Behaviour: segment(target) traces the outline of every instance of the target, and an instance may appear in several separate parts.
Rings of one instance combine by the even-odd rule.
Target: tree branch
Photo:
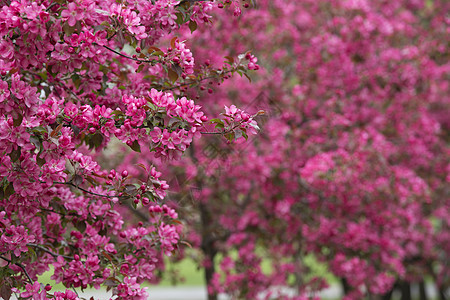
[[[14,263],[9,259],[1,255],[0,254],[0,258],[8,262],[9,263],[15,264],[17,266],[21,268],[24,273],[31,284],[33,284],[33,281],[29,275],[25,268],[22,264],[15,262],[17,263]]]
[[[109,47],[110,46],[103,45],[104,48],[108,49],[108,50],[113,52],[118,55],[123,57],[129,59],[139,62],[144,63],[152,63],[152,66],[155,61],[156,60],[142,60],[128,56]]]
[[[43,251],[49,254],[55,258],[55,259],[59,256],[63,257],[64,258],[73,260],[75,258],[70,256],[64,255],[62,255],[54,253],[51,251],[40,245],[31,243],[28,243],[27,246],[34,247]]]
[[[186,86],[192,85],[193,84],[197,84],[205,80],[212,79],[217,79],[218,76],[231,73],[237,70],[237,68],[233,68],[233,69],[226,71],[220,74],[207,76],[208,77],[204,77],[198,80],[194,80],[182,83],[182,84],[177,85],[170,87],[162,87],[158,88],[162,91],[165,91],[172,90]]]
[[[85,189],[71,182],[56,182],[55,180],[54,184],[60,184],[69,185],[78,189],[86,193],[96,196],[108,198],[118,198],[118,196],[104,195],[92,192]]]

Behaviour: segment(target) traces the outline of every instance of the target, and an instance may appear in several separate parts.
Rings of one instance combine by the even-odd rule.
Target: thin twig
[[[109,198],[114,198],[119,196],[115,196],[103,195],[92,192],[89,191],[76,185],[71,182],[54,182],[54,184],[62,184],[69,185],[81,190],[82,191],[92,195]],[[121,202],[124,203],[126,207],[141,219],[145,221],[148,221],[148,219],[146,215],[139,211],[134,209],[129,202]]]
[[[68,87],[63,83],[59,81],[52,82],[46,81],[46,83],[54,87],[54,86],[58,85],[69,93],[73,96],[80,102],[81,102],[81,100],[75,92],[74,92]],[[28,73],[33,75],[36,76],[41,77],[39,78],[43,79],[41,75],[37,73],[31,71],[27,71]]]
[[[119,196],[104,195],[92,192],[85,189],[71,182],[59,182],[55,181],[54,184],[60,184],[69,185],[74,187],[86,193],[96,196],[108,198],[116,198]]]
[[[241,121],[243,122],[240,122],[231,128],[222,132],[199,132],[202,134],[218,134],[223,135],[231,132],[242,124],[245,121]]]
[[[140,211],[136,209],[127,201],[125,202],[123,202],[128,209],[135,215],[140,219],[145,222],[149,221],[148,220],[148,216]]]
[[[109,47],[110,46],[103,45],[103,47],[113,52],[118,55],[123,57],[129,59],[139,62],[144,63],[153,63],[156,61],[152,60],[142,60],[128,56]]]
[[[229,132],[199,132],[202,134],[206,134],[204,135],[209,134],[222,135],[227,133]]]
[[[58,4],[57,2],[54,2],[50,4],[46,9],[46,11],[48,11],[54,6]]]
[[[29,246],[37,248],[51,255],[56,259],[59,255],[60,256],[64,258],[73,260],[75,258],[70,256],[64,255],[56,254],[42,246],[37,244],[28,243],[27,246]]]
[[[30,276],[29,275],[25,268],[22,264],[16,262],[16,263],[13,262],[9,259],[1,255],[0,254],[0,258],[8,262],[9,263],[15,264],[16,265],[21,268],[24,273],[28,279],[31,284],[33,284],[34,283]]]
[[[160,90],[163,91],[173,90],[179,88],[186,86],[192,85],[193,84],[197,84],[205,80],[213,79],[217,79],[218,77],[218,76],[230,73],[237,70],[237,68],[232,69],[227,71],[222,72],[224,73],[204,77],[198,80],[193,80],[177,85],[170,87],[161,87]]]

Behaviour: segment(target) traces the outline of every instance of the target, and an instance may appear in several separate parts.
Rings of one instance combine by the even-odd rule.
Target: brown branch
[[[54,182],[54,184],[63,184],[72,186],[86,193],[96,196],[108,198],[120,198],[117,196],[112,196],[99,194],[92,192],[89,191],[76,185],[71,182]],[[146,215],[139,211],[133,208],[130,203],[122,201],[129,210],[131,211],[142,220],[144,221],[148,221],[148,217]]]
[[[58,4],[57,2],[54,2],[50,4],[46,9],[46,11],[50,11],[50,9],[54,6]]]
[[[0,254],[0,258],[8,262],[9,263],[15,264],[16,265],[21,268],[24,273],[31,284],[33,284],[33,281],[29,275],[25,268],[22,264],[16,262],[16,263],[13,262],[9,259],[1,255]]]
[[[31,243],[28,243],[27,246],[34,247],[43,251],[49,254],[55,258],[55,259],[59,256],[63,257],[64,258],[73,260],[75,258],[70,256],[64,255],[62,255],[54,253],[51,251],[40,245]]]
[[[140,211],[136,209],[127,201],[128,202],[123,202],[128,209],[135,215],[140,219],[145,222],[148,222],[148,216]]]
[[[118,55],[123,57],[129,59],[139,62],[144,63],[152,63],[152,66],[155,61],[156,60],[142,60],[128,56],[109,47],[110,46],[103,45],[103,47],[113,52]]]
[[[118,198],[118,196],[104,195],[92,192],[85,189],[71,182],[56,182],[55,180],[54,184],[60,184],[69,185],[78,189],[88,194],[90,194],[96,196],[108,198]]]
[[[199,132],[202,134],[218,134],[223,135],[231,132],[242,124],[245,121],[242,121],[240,122],[231,128],[226,130],[222,132]]]
[[[74,92],[62,82],[58,81],[51,82],[47,81],[44,82],[54,87],[57,85],[58,85],[67,92],[71,94],[73,96],[80,102],[81,102],[81,100],[75,92]],[[41,75],[37,73],[27,70],[26,72],[35,76],[37,76],[43,79]]]
[[[213,79],[217,79],[217,77],[221,75],[228,74],[237,70],[237,68],[235,68],[224,72],[220,74],[213,75],[201,78],[202,79],[189,81],[181,84],[170,87],[162,87],[158,88],[162,91],[165,91],[172,90],[186,86],[197,84],[205,80]]]

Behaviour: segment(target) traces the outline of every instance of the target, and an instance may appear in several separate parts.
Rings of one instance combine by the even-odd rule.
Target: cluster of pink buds
[[[150,206],[149,209],[149,213],[162,213],[167,216],[173,219],[177,219],[178,217],[178,215],[174,209],[172,209],[165,204],[161,205],[163,206],[156,205]]]
[[[110,13],[111,17],[116,17],[125,24],[128,31],[134,35],[137,39],[141,40],[147,37],[147,33],[145,33],[145,26],[141,26],[141,19],[136,12],[124,7],[120,4],[112,4],[110,8]]]
[[[165,108],[167,113],[170,117],[179,117],[188,122],[192,126],[200,125],[203,122],[207,120],[207,118],[201,110],[200,112],[201,106],[195,104],[193,100],[188,100],[185,96],[175,101],[173,94],[155,90],[157,89],[152,89],[148,94],[152,103],[158,107]]]
[[[185,74],[193,74],[194,72],[194,58],[191,52],[188,48],[186,48],[185,42],[181,42],[177,40],[174,43],[175,48],[174,49],[170,48],[168,48],[168,58],[173,62],[181,67]]]
[[[166,191],[169,187],[169,186],[166,181],[162,180],[159,180],[159,177],[161,177],[162,173],[157,171],[154,167],[152,167],[150,173],[150,180],[153,185],[153,192],[161,199],[163,199],[166,195]]]
[[[229,124],[229,130],[233,130],[238,129],[245,130],[247,134],[256,134],[259,129],[257,123],[254,119],[258,114],[262,114],[259,111],[256,115],[252,116],[242,110],[237,108],[235,105],[231,105],[230,107],[224,106],[225,110],[225,114],[221,114],[225,117],[225,121]]]
[[[258,64],[257,63],[257,57],[256,57],[250,53],[247,53],[245,56],[246,59],[249,60],[248,67],[249,70],[258,70],[260,68]]]

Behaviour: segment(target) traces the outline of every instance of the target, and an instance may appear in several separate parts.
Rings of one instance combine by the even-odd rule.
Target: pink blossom
[[[82,19],[83,18],[83,14],[82,12],[76,4],[75,2],[72,2],[68,4],[67,9],[62,11],[61,15],[63,18],[67,18],[67,21],[70,26],[75,26],[76,22]]]

